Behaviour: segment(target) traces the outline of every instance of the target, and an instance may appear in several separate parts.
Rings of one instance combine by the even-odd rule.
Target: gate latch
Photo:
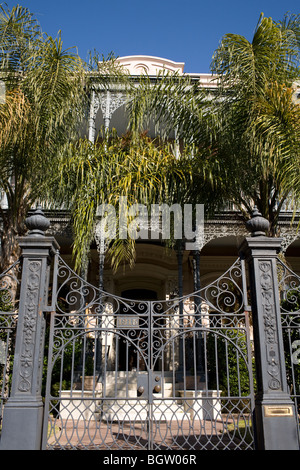
[[[161,391],[161,376],[159,375],[155,375],[153,387],[153,392],[156,393],[160,393]]]
[[[148,373],[139,373],[137,376],[137,396],[140,397],[147,399],[149,398],[149,385],[150,383],[151,392],[155,394],[156,393],[160,393],[161,391],[161,375],[160,373],[155,371],[152,375],[150,371],[151,376],[149,378]]]
[[[144,372],[146,373],[139,373],[137,376],[137,396],[140,397],[144,398],[148,398],[149,395],[148,390],[148,373]]]

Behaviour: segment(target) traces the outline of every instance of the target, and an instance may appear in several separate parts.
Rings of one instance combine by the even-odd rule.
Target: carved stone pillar
[[[248,226],[253,232],[252,238],[247,237],[241,247],[241,251],[245,256],[249,265],[252,310],[257,384],[254,419],[258,449],[271,450],[299,450],[294,404],[290,397],[287,384],[280,312],[280,303],[278,286],[276,257],[281,248],[281,238],[269,238],[263,235],[269,223],[257,211]]]
[[[30,230],[28,235],[19,239],[23,261],[19,309],[12,382],[11,395],[4,408],[3,425],[1,440],[1,449],[30,450],[40,450],[41,446],[43,411],[43,404],[41,394],[41,386],[43,358],[45,325],[44,313],[48,294],[48,268],[52,256],[58,248],[54,237],[44,237],[44,231],[49,227],[49,222],[39,208],[32,217],[26,219],[27,226]]]

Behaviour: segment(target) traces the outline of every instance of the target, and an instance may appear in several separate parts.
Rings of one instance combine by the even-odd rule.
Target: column
[[[109,127],[111,118],[111,105],[110,107],[111,101],[111,95],[109,90],[107,90],[106,95],[101,101],[101,107],[103,114],[104,123],[104,127],[106,132],[109,131]]]
[[[59,247],[54,238],[45,236],[44,232],[49,226],[49,222],[39,207],[32,216],[26,219],[26,225],[30,230],[27,236],[19,238],[23,261],[19,309],[12,382],[11,394],[4,408],[3,422],[0,448],[6,450],[40,450],[41,446],[43,411],[43,404],[41,394],[45,323],[44,312],[48,295],[48,268],[52,257]]]
[[[98,112],[100,104],[98,95],[96,94],[95,90],[91,90],[91,98],[89,115],[88,128],[88,139],[93,143],[95,142],[96,126],[95,124],[97,112]]]
[[[252,218],[247,225],[253,237],[247,237],[241,247],[241,251],[245,256],[249,266],[251,298],[255,347],[255,353],[257,388],[257,393],[255,403],[254,421],[256,433],[256,442],[258,450],[299,450],[299,445],[295,415],[296,411],[293,402],[290,397],[286,379],[286,374],[280,312],[280,303],[277,276],[277,266],[276,257],[281,248],[281,239],[265,237],[265,232],[268,227],[268,221],[262,218],[260,213],[255,208]]]
[[[125,104],[127,100],[126,96],[124,92],[115,90],[115,91],[106,90],[106,92],[99,95],[100,104],[103,116],[104,122],[104,127],[106,132],[109,132],[110,122],[115,111],[119,108],[124,104]]]
[[[101,319],[104,312],[103,298],[104,282],[104,267],[106,247],[104,232],[102,228],[102,223],[97,223],[95,230],[95,240],[99,257],[99,299],[101,316],[98,320],[98,327],[97,336],[95,339],[97,344],[96,348],[97,352],[96,357],[96,369],[99,376],[101,376],[102,372],[103,362],[106,354],[105,347],[105,341],[103,347],[102,328],[102,321]]]
[[[182,299],[183,295],[183,271],[182,273],[183,253],[182,242],[180,239],[177,249],[178,274],[178,280],[179,302],[179,316],[177,330],[179,332],[183,332],[184,327],[183,324],[183,314],[184,312]],[[185,367],[185,363],[184,346],[185,338],[184,334],[180,334],[178,339],[179,343],[179,362],[177,374],[177,378],[179,382],[184,380],[185,373],[184,369]]]
[[[194,321],[195,319],[195,326],[198,328],[202,326],[201,305],[200,288],[201,290],[200,273],[200,251],[196,250],[193,254],[193,265],[194,287],[194,291],[199,293],[194,299],[195,316]],[[202,337],[202,333],[203,332],[199,331],[196,333],[197,337],[196,343],[197,347],[197,351],[196,355],[197,359],[197,376],[199,376],[199,380],[203,385],[205,377],[203,365],[203,352]]]

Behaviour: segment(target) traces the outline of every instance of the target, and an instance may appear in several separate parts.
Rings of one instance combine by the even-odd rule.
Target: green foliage
[[[2,289],[4,290],[0,290],[0,311],[3,312],[8,312],[12,311],[13,307],[13,305],[10,291],[6,289]]]
[[[254,204],[270,222],[270,234],[275,235],[280,210],[286,201],[297,207],[300,191],[299,153],[300,146],[299,117],[300,107],[294,98],[294,82],[300,78],[299,57],[299,45],[300,15],[286,15],[282,22],[276,22],[261,14],[251,42],[238,34],[226,34],[214,54],[211,69],[216,78],[214,91],[199,86],[199,82],[190,77],[166,73],[160,75],[155,84],[147,77],[143,77],[130,103],[131,128],[136,132],[147,127],[151,118],[161,131],[161,137],[167,139],[176,131],[176,138],[182,147],[189,146],[198,165],[198,178],[193,180],[195,192],[205,205],[208,200],[216,202],[210,206],[212,210],[230,202],[238,206],[247,220]]]
[[[64,50],[60,33],[55,39],[42,32],[38,23],[28,9],[18,5],[10,10],[1,5],[0,10],[0,75],[6,86],[5,102],[0,106],[0,188],[6,195],[8,206],[7,211],[1,213],[3,224],[2,251],[2,270],[12,263],[11,257],[17,257],[16,235],[24,233],[24,220],[28,210],[34,202],[44,199],[48,196],[52,181],[57,172],[57,157],[59,149],[75,135],[82,114],[83,90],[83,64],[74,50]]]
[[[295,179],[299,178],[298,163],[300,145],[299,132],[299,118],[300,108],[293,98],[293,82],[300,78],[299,65],[299,45],[294,25],[300,25],[299,16],[294,17],[293,30],[286,21],[285,26],[261,15],[251,43],[242,36],[231,34],[225,35],[213,58],[212,71],[219,76],[218,92],[221,99],[214,101],[217,119],[216,144],[218,148],[219,156],[230,171],[229,198],[249,212],[255,203],[263,216],[267,218],[271,223],[270,233],[275,235],[279,212],[287,199],[297,207],[300,186],[295,184]]]
[[[6,195],[9,210],[1,213],[3,224],[2,249],[2,270],[11,264],[12,260],[18,257],[18,246],[16,242],[16,235],[22,235],[25,229],[24,222],[28,209],[40,201],[47,201],[48,206],[66,202],[58,199],[57,187],[55,183],[61,163],[61,159],[70,157],[69,145],[79,139],[79,130],[85,115],[90,85],[96,81],[105,87],[117,79],[125,88],[126,76],[112,55],[101,60],[95,51],[87,64],[80,59],[75,48],[64,49],[60,31],[55,39],[43,32],[35,17],[28,9],[18,5],[10,10],[1,4],[0,9],[0,77],[6,87],[5,103],[0,106],[0,188]],[[94,174],[91,166],[84,171],[86,176],[89,169]],[[86,230],[90,236],[89,225]],[[73,184],[72,189],[77,192]]]
[[[72,143],[62,155],[56,195],[70,207],[72,212],[74,236],[74,252],[76,263],[76,269],[80,269],[81,264],[88,251],[94,236],[94,231],[97,218],[97,210],[100,204],[109,204],[115,209],[116,219],[119,222],[120,202],[120,197],[126,198],[128,207],[136,203],[145,205],[149,210],[151,204],[164,202],[170,204],[179,200],[183,203],[184,197],[191,185],[188,169],[191,165],[190,157],[186,155],[178,161],[168,144],[163,145],[150,139],[145,135],[134,136],[130,133],[119,138],[113,132],[104,136],[103,141],[98,141],[94,144],[86,140],[81,140],[74,145]],[[129,237],[124,239],[118,238],[112,240],[108,250],[114,270],[125,260],[133,264],[135,256],[135,241]],[[118,235],[120,227],[118,226],[116,231]]]
[[[68,330],[64,333],[62,333],[62,347],[52,367],[51,382],[51,395],[54,397],[59,396],[60,390],[66,390],[70,389],[71,383],[75,381],[80,382],[83,375],[87,376],[93,374],[93,355],[88,346],[88,339],[84,340],[84,336],[79,330],[77,332],[75,327],[72,331]],[[50,328],[48,327],[46,332],[45,350],[43,368],[43,374],[42,395],[45,396],[45,390],[48,366],[49,338]],[[83,349],[85,352],[85,356],[83,359]],[[82,344],[85,340],[85,348]],[[54,356],[50,359],[53,360]]]
[[[237,398],[250,395],[250,383],[248,365],[248,360],[246,346],[246,335],[244,331],[230,328],[224,328],[217,331],[208,333],[207,338],[207,352],[209,380],[209,386],[212,390],[218,388],[222,391],[222,395],[234,398]]]

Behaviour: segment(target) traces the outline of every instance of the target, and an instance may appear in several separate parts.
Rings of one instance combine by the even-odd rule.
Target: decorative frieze
[[[227,222],[223,221],[218,223],[209,221],[205,223],[204,230],[204,234],[203,247],[209,242],[214,239],[231,236],[239,237],[238,236],[242,237],[247,235],[247,231],[244,224],[239,223],[235,222],[230,224],[229,216]]]
[[[285,253],[289,246],[294,242],[300,237],[298,226],[298,224],[296,227],[292,227],[291,225],[287,226],[280,226],[280,235],[282,239],[282,252]]]
[[[95,123],[97,114],[100,108],[102,113],[104,121],[105,129],[109,128],[110,121],[114,112],[124,104],[127,100],[126,95],[122,92],[106,90],[107,91],[93,91],[91,97],[90,107],[89,122],[89,139],[94,143],[96,128]]]
[[[264,325],[266,351],[267,371],[270,376],[270,380],[268,382],[269,389],[273,390],[277,390],[281,389],[280,370],[278,352],[278,346],[277,329],[275,307],[275,303],[273,283],[271,261],[261,260],[258,264],[260,272],[260,282]]]
[[[108,119],[110,121],[114,112],[124,104],[126,103],[127,99],[126,95],[125,95],[121,92],[114,92],[108,91],[104,94],[100,94],[99,98],[101,110],[103,114],[104,119]]]
[[[22,335],[23,339],[20,358],[20,365],[18,389],[21,392],[26,392],[31,391],[34,361],[34,352],[36,340],[36,323],[37,309],[39,296],[41,261],[33,260],[28,263],[28,273],[26,287],[26,295],[23,331]]]

